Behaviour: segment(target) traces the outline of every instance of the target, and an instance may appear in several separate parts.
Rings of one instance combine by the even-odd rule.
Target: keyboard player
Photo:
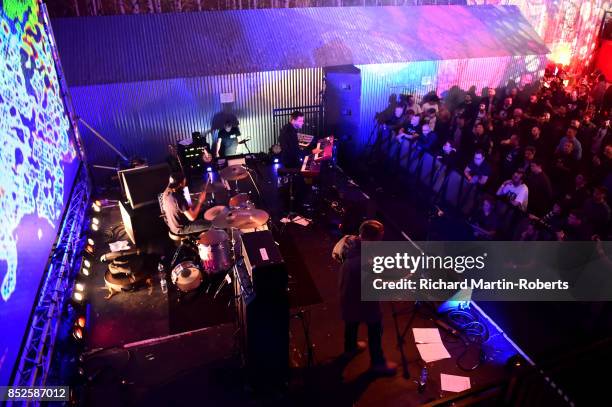
[[[304,114],[297,110],[291,113],[289,122],[282,127],[279,136],[279,143],[281,147],[281,162],[284,168],[294,172],[291,176],[293,178],[294,210],[299,210],[303,203],[309,189],[299,171],[302,165],[302,159],[309,150],[310,144],[303,150],[299,146],[298,131],[304,126]],[[290,199],[288,190],[284,192],[285,198],[288,205]],[[314,148],[313,153],[319,152]]]
[[[309,145],[303,151],[300,147],[298,137],[298,131],[304,126],[304,114],[300,111],[297,110],[291,113],[289,122],[282,127],[279,136],[279,143],[281,147],[281,161],[285,168],[292,168],[299,169],[301,166],[301,162],[304,156],[304,151],[308,151]],[[319,152],[316,148],[311,152],[315,153]]]

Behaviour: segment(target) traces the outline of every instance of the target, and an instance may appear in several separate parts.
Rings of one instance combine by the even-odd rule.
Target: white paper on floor
[[[467,390],[471,388],[471,383],[469,377],[445,374],[441,373],[441,388],[443,391],[456,392],[461,392]]]
[[[442,341],[438,328],[412,328],[414,337],[416,343],[442,343]]]
[[[418,351],[423,361],[426,363],[432,362],[443,359],[450,358],[451,356],[446,349],[442,341],[438,328],[413,328],[413,333]]]
[[[450,358],[451,356],[448,352],[445,347],[442,343],[432,343],[428,344],[418,344],[416,345],[422,360],[426,363],[432,362],[443,359]]]

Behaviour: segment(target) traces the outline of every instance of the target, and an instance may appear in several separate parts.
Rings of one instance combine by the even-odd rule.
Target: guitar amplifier
[[[252,280],[252,284],[255,295],[266,298],[286,294],[288,282],[288,274],[279,249],[270,231],[259,231],[255,232],[242,234],[242,252],[246,267]]]
[[[242,235],[242,249],[246,270],[249,274],[252,285],[252,295],[245,295],[249,290],[244,288],[248,285],[241,281],[242,289],[237,311],[241,327],[241,341],[244,347],[249,380],[254,388],[260,391],[264,391],[282,388],[288,379],[289,367],[289,303],[287,290],[288,276],[283,259],[270,231],[259,231]]]

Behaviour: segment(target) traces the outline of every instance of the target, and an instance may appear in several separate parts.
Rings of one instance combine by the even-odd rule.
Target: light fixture
[[[98,231],[99,229],[99,228],[98,224],[93,224],[92,223],[91,228],[94,231]]]
[[[84,258],[83,261],[83,266],[87,268],[91,268],[91,263],[88,259]]]
[[[83,283],[77,282],[75,285],[75,289],[80,292],[83,292],[85,288],[85,285]]]
[[[97,217],[93,217],[92,220],[92,224],[99,225],[100,222],[98,218]]]
[[[275,164],[279,163],[279,158],[274,158],[273,161]]]
[[[85,316],[79,316],[74,324],[82,328],[85,328],[86,323],[86,319]]]
[[[212,173],[212,167],[208,166],[210,167],[207,167],[206,171],[210,173],[211,171]]]
[[[88,277],[90,274],[90,272],[89,268],[85,267],[82,267],[81,272],[82,275],[86,277]]]
[[[83,293],[81,292],[74,292],[72,297],[75,302],[80,303],[83,301],[84,297]]]
[[[100,212],[101,210],[101,206],[99,205],[99,201],[94,201],[96,202],[92,203],[92,208],[94,212]]]
[[[95,245],[95,241],[91,238],[88,238],[87,241],[88,245],[93,246]]]
[[[83,339],[83,330],[79,326],[75,326],[72,331],[72,335],[75,340],[80,341]]]

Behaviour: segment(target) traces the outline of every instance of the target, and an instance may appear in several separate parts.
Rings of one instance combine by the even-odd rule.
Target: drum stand
[[[227,270],[223,280],[220,284],[215,293],[213,297],[215,299],[221,291],[225,286],[226,284],[230,284],[232,280],[231,279],[230,273],[234,273],[234,278],[236,278],[236,272],[237,274],[236,266],[239,256],[236,255],[236,246],[237,242],[235,238],[234,239],[234,234],[235,228],[231,227],[230,229],[231,245],[233,263],[232,267]]]
[[[301,322],[304,335],[304,339],[306,343],[307,360],[306,361],[306,368],[311,368],[315,366],[314,357],[314,346],[311,340],[310,335],[310,321],[307,320],[306,313],[302,308],[296,313],[291,315],[291,318],[299,319]]]
[[[391,302],[392,315],[394,322],[394,326],[396,335],[397,345],[400,352],[401,361],[403,376],[405,379],[409,379],[410,375],[408,367],[408,361],[404,349],[405,337],[412,326],[417,315],[425,311],[421,308],[428,303],[421,301],[415,301],[412,306],[408,306],[401,309],[396,309],[394,302]],[[401,315],[409,315],[409,318],[403,330],[400,330],[400,326],[398,318]],[[426,317],[424,314],[420,316]],[[427,318],[431,318],[431,316],[427,316]]]
[[[296,212],[294,212],[294,204],[295,200],[294,187],[294,177],[298,174],[292,173],[287,173],[288,180],[289,186],[289,204],[288,213],[284,215],[281,219],[286,217],[287,221],[283,225],[280,231],[281,235],[283,233],[286,227],[292,220],[295,216],[300,215]]]
[[[179,255],[184,247],[190,247],[190,245],[194,243],[192,241],[193,237],[188,235],[181,239],[179,246],[176,248],[173,256],[169,266],[170,271],[176,264],[177,258],[178,260]]]

